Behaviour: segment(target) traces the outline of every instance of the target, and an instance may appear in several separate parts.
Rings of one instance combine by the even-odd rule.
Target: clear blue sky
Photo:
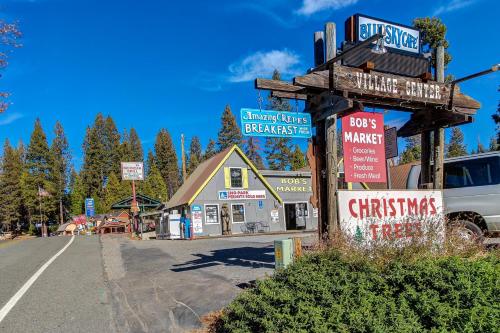
[[[7,20],[18,20],[24,34],[23,47],[11,53],[10,64],[0,79],[0,91],[10,91],[12,105],[6,113],[0,115],[0,142],[8,138],[15,143],[21,139],[27,144],[35,117],[40,117],[45,130],[52,140],[52,129],[57,119],[61,121],[67,133],[76,165],[81,165],[81,147],[85,129],[99,112],[113,116],[120,130],[134,126],[143,142],[145,151],[153,146],[155,135],[162,126],[168,128],[179,147],[181,132],[189,139],[194,135],[200,136],[204,147],[210,137],[215,139],[225,104],[229,103],[236,115],[241,107],[257,107],[257,94],[253,87],[253,79],[257,76],[270,76],[273,67],[278,67],[288,79],[312,66],[312,36],[314,31],[321,30],[327,20],[336,22],[339,29],[338,42],[343,36],[343,23],[348,16],[357,12],[410,25],[413,18],[437,14],[447,25],[453,60],[447,72],[459,77],[487,68],[500,61],[500,44],[498,40],[498,17],[500,2],[492,0],[435,0],[431,1],[333,0],[163,1],[99,0],[1,0],[0,17]],[[469,149],[476,146],[478,137],[485,146],[494,134],[494,125],[491,119],[500,98],[497,89],[500,83],[500,75],[496,73],[464,84],[461,90],[483,103],[474,123],[462,127]],[[386,123],[399,124],[403,122],[405,114],[392,111],[386,118]]]

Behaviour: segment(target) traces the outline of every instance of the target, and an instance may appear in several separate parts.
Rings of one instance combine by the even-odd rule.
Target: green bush
[[[334,249],[319,253],[314,253],[304,256],[293,265],[270,278],[257,282],[256,287],[243,293],[224,310],[223,314],[213,327],[216,332],[427,332],[495,332],[500,326],[500,262],[498,253],[472,258],[460,258],[456,256],[423,258],[415,261],[394,260],[384,265],[376,265],[372,259],[347,257]]]
[[[36,224],[31,223],[30,222],[28,231],[29,235],[33,236],[37,235],[37,229],[35,225]]]

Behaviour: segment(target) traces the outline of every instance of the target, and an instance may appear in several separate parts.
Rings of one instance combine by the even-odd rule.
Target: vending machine
[[[180,230],[181,215],[179,214],[169,214],[168,217],[168,238],[171,239],[180,239],[181,237],[181,228]]]

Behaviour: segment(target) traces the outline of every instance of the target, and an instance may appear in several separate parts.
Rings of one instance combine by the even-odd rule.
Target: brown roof
[[[223,161],[225,157],[233,147],[230,147],[225,150],[215,155],[209,159],[200,164],[186,180],[180,188],[176,192],[168,202],[166,205],[166,209],[181,206],[188,203],[191,198],[195,195],[198,190],[217,168],[222,161]]]
[[[408,177],[411,169],[413,165],[421,164],[417,161],[405,164],[390,167],[391,183],[393,189],[406,189],[407,185]],[[368,187],[371,189],[387,189],[387,183],[368,183]]]

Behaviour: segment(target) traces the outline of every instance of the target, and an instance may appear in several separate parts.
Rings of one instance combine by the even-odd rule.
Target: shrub
[[[257,282],[256,287],[241,294],[225,309],[222,315],[212,328],[218,332],[446,332],[494,332],[500,327],[500,307],[498,295],[500,295],[500,262],[498,253],[467,258],[456,256],[428,256],[410,260],[400,256],[381,264],[365,256],[347,256],[337,249],[329,249],[305,255],[287,269],[277,272],[273,277]]]

